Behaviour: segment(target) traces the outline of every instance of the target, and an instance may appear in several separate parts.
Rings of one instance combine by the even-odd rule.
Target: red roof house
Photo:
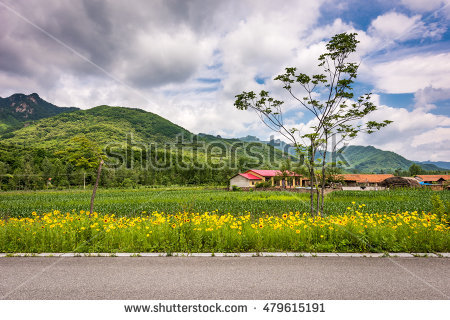
[[[309,179],[305,179],[300,175],[293,172],[288,173],[289,178],[283,178],[283,172],[279,170],[258,170],[252,169],[247,171],[244,173],[240,173],[234,176],[230,180],[230,189],[234,184],[234,186],[247,188],[250,187],[255,187],[257,182],[270,182],[272,187],[287,187],[291,188],[301,186],[303,181]]]
[[[252,173],[239,173],[239,175],[250,180],[262,180],[261,178],[251,174]]]
[[[247,170],[246,173],[248,173],[248,172],[256,174],[262,177],[271,177],[280,176],[282,175],[282,171],[278,170],[258,170],[250,169],[252,170]],[[300,175],[293,172],[289,172],[288,175],[291,176],[300,176]]]

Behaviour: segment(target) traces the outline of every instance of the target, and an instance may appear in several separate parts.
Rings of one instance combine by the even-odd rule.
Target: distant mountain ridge
[[[341,149],[343,160],[347,161],[349,166],[346,170],[355,170],[359,172],[368,172],[380,173],[395,172],[395,170],[399,170],[404,171],[408,170],[411,165],[415,163],[422,167],[423,170],[430,171],[444,171],[446,170],[433,164],[419,163],[409,160],[394,152],[381,150],[371,146],[352,146],[352,145]]]
[[[19,128],[32,121],[50,117],[66,112],[72,112],[80,109],[73,107],[66,108],[64,107],[59,107],[44,100],[36,93],[28,95],[17,93],[5,98],[0,98],[0,133]]]
[[[290,145],[283,141],[279,139],[272,139],[268,141],[265,141],[261,140],[255,136],[248,135],[245,137],[238,138],[239,140],[247,142],[260,142],[265,143],[274,147],[282,151],[286,151],[291,155],[296,157],[296,153],[294,149]]]
[[[431,161],[427,160],[429,161],[425,161],[419,162],[421,161],[416,161],[414,162],[420,165],[426,165],[424,164],[430,165],[434,165],[441,168],[450,170],[450,162],[442,161]]]

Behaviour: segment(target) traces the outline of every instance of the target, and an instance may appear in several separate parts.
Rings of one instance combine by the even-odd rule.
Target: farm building
[[[283,178],[283,173],[279,170],[248,170],[244,173],[240,173],[234,176],[230,180],[230,189],[234,184],[234,186],[247,188],[248,187],[255,187],[257,183],[262,182],[270,182],[273,187],[284,187],[291,188],[295,187],[304,186],[305,181],[308,180],[300,175],[293,172],[289,172],[287,177]]]
[[[415,177],[420,183],[431,184],[443,184],[448,181],[450,181],[450,175],[416,175]]]
[[[230,188],[231,186],[244,187],[254,187],[257,183],[262,181],[260,177],[255,176],[249,173],[239,173],[231,178],[230,181]]]
[[[342,181],[344,185],[349,186],[377,186],[383,181],[388,178],[393,177],[395,177],[391,174],[343,174],[338,176],[338,179]]]
[[[399,177],[396,176],[385,179],[379,185],[383,187],[389,188],[408,187],[413,187],[411,188],[419,187],[421,186],[419,182],[415,178],[409,177]]]

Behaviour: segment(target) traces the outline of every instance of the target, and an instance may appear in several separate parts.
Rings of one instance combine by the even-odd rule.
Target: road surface
[[[450,299],[450,258],[362,258],[340,257],[195,257],[9,257],[0,259],[0,299],[125,299],[175,300],[194,299],[261,299],[265,300],[288,299],[302,300],[317,299]]]

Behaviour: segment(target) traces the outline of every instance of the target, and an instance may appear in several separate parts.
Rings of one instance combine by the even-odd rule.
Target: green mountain
[[[337,160],[345,162],[344,168],[348,171],[354,171],[368,173],[374,172],[375,173],[383,173],[395,172],[395,170],[399,170],[406,171],[415,162],[407,159],[391,151],[384,151],[371,146],[348,146],[343,148],[335,155]],[[418,163],[422,168],[423,170],[430,171],[445,171],[445,169],[440,168],[433,164],[428,164]]]
[[[138,109],[102,105],[86,110],[78,110],[35,121],[25,127],[5,133],[0,136],[4,150],[13,148],[34,149],[44,149],[48,153],[54,153],[63,149],[69,144],[72,138],[79,136],[83,136],[95,142],[102,147],[113,144],[123,149],[129,137],[134,143],[132,147],[137,148],[138,143],[148,146],[153,143],[160,149],[166,149],[165,144],[174,144],[182,140],[187,147],[183,149],[183,156],[189,158],[194,156],[192,144],[198,144],[199,162],[207,162],[207,152],[217,161],[226,159],[230,153],[232,143],[241,142],[237,139],[223,139],[217,136],[202,134],[196,136],[187,130],[153,113]],[[267,164],[271,156],[277,161],[283,158],[282,152],[264,143],[254,142],[244,144],[236,150],[237,158],[245,158],[252,163]],[[208,148],[208,143],[214,142],[217,146]],[[172,153],[179,149],[172,147]],[[248,152],[244,151],[246,147]]]
[[[155,114],[138,109],[125,108],[119,107],[112,107],[103,105],[86,110],[79,110],[68,113],[64,113],[37,121],[27,126],[11,132],[3,136],[3,142],[18,145],[32,147],[48,148],[52,149],[64,146],[71,138],[81,135],[85,136],[102,146],[108,143],[117,142],[121,143],[126,141],[127,135],[132,135],[133,141],[140,142],[161,142],[174,141],[177,134],[192,135],[188,131]]]
[[[97,151],[100,146],[108,155],[100,184],[105,187],[130,187],[145,185],[227,184],[230,176],[251,168],[267,169],[277,167],[283,156],[282,152],[264,143],[252,142],[243,142],[237,139],[224,139],[220,137],[204,134],[195,135],[187,130],[155,114],[143,110],[103,105],[86,110],[78,110],[62,113],[37,120],[27,121],[16,127],[9,127],[8,131],[0,135],[0,190],[37,189],[52,187],[64,188],[92,183],[96,180],[95,163],[98,159]],[[30,119],[33,112],[29,114],[25,119]]]
[[[0,98],[0,134],[20,128],[28,125],[33,121],[54,116],[66,112],[72,112],[78,110],[78,108],[70,107],[72,108],[63,108],[52,104],[40,98],[38,94],[34,93],[29,95],[21,94],[14,94],[6,98]]]

